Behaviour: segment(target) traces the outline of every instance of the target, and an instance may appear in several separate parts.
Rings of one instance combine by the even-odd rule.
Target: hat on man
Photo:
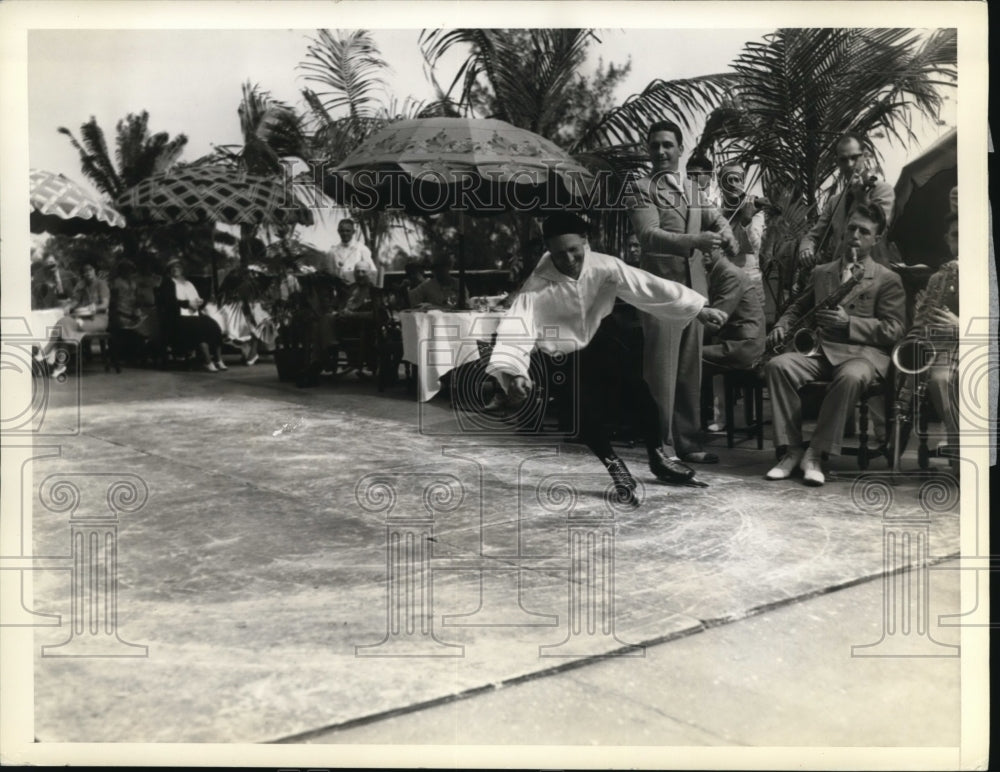
[[[557,212],[546,218],[543,224],[543,237],[547,239],[568,234],[587,235],[590,229],[589,223],[581,217],[570,212]]]

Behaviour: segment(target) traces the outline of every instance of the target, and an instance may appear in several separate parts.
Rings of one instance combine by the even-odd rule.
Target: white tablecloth
[[[403,359],[418,366],[418,400],[427,401],[434,397],[440,389],[440,378],[459,365],[479,359],[479,348],[476,341],[489,342],[504,315],[502,311],[492,312],[431,310],[427,311],[400,311],[403,345]]]

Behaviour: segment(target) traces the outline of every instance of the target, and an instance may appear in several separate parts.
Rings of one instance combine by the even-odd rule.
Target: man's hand
[[[781,345],[784,340],[785,332],[783,328],[775,326],[769,334],[767,340],[768,347],[773,349]]]
[[[959,317],[946,308],[941,307],[931,310],[928,314],[928,318],[931,323],[936,325],[956,327],[959,325]]]
[[[531,389],[531,382],[524,376],[519,375],[513,377],[510,382],[508,393],[508,398],[514,407],[521,405],[529,396]]]
[[[700,232],[695,239],[695,248],[705,252],[711,251],[720,246],[722,240],[719,234],[712,232]]]
[[[834,310],[820,310],[816,312],[817,325],[823,330],[828,331],[846,331],[849,326],[850,318],[846,311],[841,306],[837,306]]]
[[[817,260],[814,251],[813,247],[805,247],[800,250],[798,258],[800,265],[804,267],[811,267],[816,264]]]
[[[728,319],[728,314],[720,310],[706,306],[701,309],[697,316],[697,320],[711,329],[717,329],[722,327]]]

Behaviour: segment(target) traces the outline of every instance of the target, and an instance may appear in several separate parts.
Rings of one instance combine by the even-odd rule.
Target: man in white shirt
[[[333,275],[341,278],[346,284],[353,284],[355,280],[354,275],[354,268],[361,263],[368,271],[370,276],[376,276],[377,270],[368,246],[354,240],[356,225],[353,220],[346,218],[340,221],[338,225],[338,233],[342,242],[333,246],[322,269]]]
[[[543,233],[548,251],[525,282],[500,325],[487,373],[496,377],[511,400],[518,405],[528,398],[532,385],[529,374],[529,357],[536,348],[545,354],[574,356],[579,352],[580,437],[608,469],[620,501],[635,504],[636,481],[613,450],[602,420],[603,406],[599,398],[602,376],[610,365],[588,346],[603,319],[611,313],[616,296],[656,317],[683,326],[695,318],[708,325],[721,326],[726,320],[725,313],[705,307],[705,297],[687,287],[632,267],[615,257],[590,251],[586,236],[589,227],[584,220],[567,212],[550,216],[543,225]],[[647,388],[643,389],[641,410],[649,419],[643,422],[651,471],[664,482],[686,483],[691,477],[663,452],[657,406]]]

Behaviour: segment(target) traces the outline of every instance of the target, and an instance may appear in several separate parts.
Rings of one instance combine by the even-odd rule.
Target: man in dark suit
[[[825,480],[820,464],[822,453],[839,454],[846,420],[860,393],[878,378],[885,378],[890,364],[890,351],[904,330],[905,294],[899,275],[873,261],[871,253],[887,225],[881,208],[862,205],[856,208],[846,224],[846,257],[817,267],[814,271],[810,286],[786,311],[772,330],[769,340],[773,345],[781,344],[790,325],[833,292],[856,272],[864,274],[860,281],[835,309],[816,311],[816,320],[819,330],[819,351],[813,355],[791,352],[781,354],[768,361],[765,372],[772,404],[775,447],[788,446],[787,454],[765,475],[768,480],[787,479],[801,466],[807,485],[822,485]],[[802,445],[800,387],[813,380],[830,380],[831,384],[821,404],[815,431],[806,450]],[[852,261],[852,253],[856,253],[857,261]]]
[[[642,248],[640,267],[657,276],[681,283],[708,298],[708,281],[700,253],[722,247],[730,255],[735,254],[737,245],[728,224],[716,209],[700,204],[697,187],[678,173],[680,156],[683,150],[681,129],[671,121],[652,123],[647,133],[647,147],[653,167],[653,175],[637,180],[638,200],[630,211],[631,224]],[[679,483],[694,477],[694,470],[680,462],[716,463],[719,457],[702,449],[700,433],[700,396],[702,325],[695,320],[683,327],[658,320],[643,313],[643,373],[660,410],[666,451],[670,457],[672,473]]]
[[[709,340],[703,347],[703,423],[709,423],[712,407],[714,374],[730,369],[749,369],[763,356],[765,345],[765,319],[763,305],[753,282],[746,272],[715,251],[706,253],[704,261],[708,273],[709,305],[727,315],[727,321]]]

